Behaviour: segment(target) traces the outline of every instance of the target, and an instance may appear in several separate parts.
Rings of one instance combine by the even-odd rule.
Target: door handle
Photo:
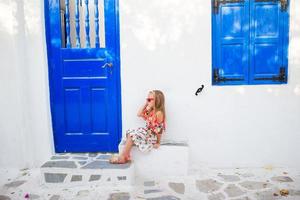
[[[109,68],[113,67],[113,63],[109,62],[111,63],[105,63],[102,67],[102,68],[109,67],[111,67]]]

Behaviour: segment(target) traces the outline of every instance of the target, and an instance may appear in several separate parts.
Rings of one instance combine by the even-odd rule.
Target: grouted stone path
[[[116,187],[104,185],[67,187],[59,188],[52,188],[46,187],[41,184],[39,169],[21,169],[13,173],[8,170],[2,170],[0,176],[0,200],[20,200],[24,199],[49,200],[85,200],[89,199],[94,200],[168,200],[176,200],[180,199],[185,200],[226,200],[277,200],[281,199],[288,200],[300,200],[300,170],[288,168],[243,168],[221,169],[211,169],[200,166],[190,170],[190,175],[182,177],[166,177],[160,180],[144,180],[138,177],[134,186],[120,186]],[[289,191],[287,195],[279,192],[285,190]]]
[[[109,159],[113,155],[109,153],[63,153],[61,154],[57,154],[51,157],[49,161],[45,162],[41,167],[42,177],[44,182],[49,186],[64,185],[73,186],[89,184],[112,184],[116,183],[125,184],[130,184],[132,180],[129,180],[133,177],[134,169],[131,163],[121,164],[117,164],[119,165],[109,163]]]

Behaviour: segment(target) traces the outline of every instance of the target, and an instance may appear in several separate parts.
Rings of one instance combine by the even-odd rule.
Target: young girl
[[[137,115],[145,120],[146,124],[146,127],[140,127],[136,129],[128,129],[126,132],[126,141],[125,146],[121,154],[117,156],[112,157],[109,161],[116,164],[122,164],[130,161],[130,151],[132,146],[136,145],[141,152],[150,151],[153,147],[157,149],[160,145],[161,136],[165,129],[165,107],[164,102],[165,104],[164,94],[159,90],[153,90],[148,93],[148,97],[146,102],[139,110]]]

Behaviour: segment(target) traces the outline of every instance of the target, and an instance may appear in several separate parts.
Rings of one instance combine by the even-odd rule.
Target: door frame
[[[55,46],[56,45],[61,46],[61,30],[54,30],[51,26],[51,17],[58,17],[60,22],[60,9],[56,16],[50,14],[54,14],[50,10],[50,6],[60,7],[59,0],[44,0],[44,10],[45,30],[47,53],[48,74],[48,78],[50,101],[50,108],[51,114],[52,130],[54,141],[54,147],[56,142],[55,135],[56,135],[55,130],[55,120],[53,116],[55,116],[54,102],[55,94],[54,82],[55,80],[54,76],[55,70],[55,66],[59,65],[53,57],[61,55],[53,48],[51,42],[56,42]],[[122,136],[122,108],[121,77],[121,70],[120,47],[120,35],[119,12],[119,0],[105,0],[103,1],[114,1],[115,25],[115,35],[114,70],[115,75],[116,79],[116,93],[118,94],[116,98],[117,106],[117,121],[118,119],[116,130],[118,139],[117,143],[120,143]],[[53,35],[59,36],[60,39],[59,43],[56,41],[50,41]],[[112,152],[118,152],[118,148],[117,150]],[[56,148],[54,148],[55,151],[56,153]]]

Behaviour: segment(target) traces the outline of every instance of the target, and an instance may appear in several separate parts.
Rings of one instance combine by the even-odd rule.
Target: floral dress
[[[132,137],[133,142],[135,146],[137,146],[140,151],[145,152],[150,151],[153,147],[153,146],[157,141],[157,134],[162,134],[165,130],[165,120],[159,123],[156,118],[154,111],[154,110],[150,111],[144,110],[142,114],[143,118],[146,122],[146,126],[144,127],[139,127],[136,129],[130,129],[126,130],[126,139],[128,134]]]

